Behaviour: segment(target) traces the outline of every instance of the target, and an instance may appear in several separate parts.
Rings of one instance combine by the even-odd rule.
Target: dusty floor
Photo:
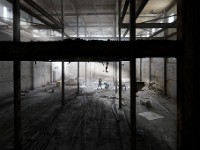
[[[81,86],[81,90],[79,94],[76,93],[77,89],[73,86],[67,87],[65,92],[66,97],[65,101],[66,105],[62,109],[61,104],[61,89],[57,88],[54,93],[48,92],[41,92],[28,96],[22,97],[22,117],[23,139],[23,148],[35,150],[39,149],[54,150],[91,150],[95,149],[100,150],[126,150],[130,149],[130,92],[129,87],[125,90],[122,91],[123,103],[125,104],[122,110],[118,109],[118,94],[115,94],[113,87],[108,87],[110,89],[96,90],[98,82],[93,82],[85,86]],[[145,86],[141,91],[137,92],[136,103],[137,130],[139,135],[137,138],[137,150],[176,150],[176,132],[176,105],[175,101],[166,97],[148,90]],[[6,103],[0,105],[0,134],[0,145],[1,149],[6,150],[13,149],[13,111],[12,98],[9,98]],[[114,112],[116,112],[119,120],[117,122]],[[149,106],[148,104],[143,102],[150,100]]]
[[[61,105],[61,87],[60,89],[59,87],[55,89],[54,93],[49,92],[51,91],[45,92],[41,92],[29,95],[23,96],[22,97],[22,119],[23,141],[23,145],[24,149],[29,149],[30,145],[36,141],[37,141],[39,137],[44,134],[44,132],[46,129],[62,110]],[[1,132],[0,140],[0,149],[3,150],[8,150],[13,149],[13,133],[14,125],[13,127],[14,122],[13,107],[13,99],[12,97],[1,101],[0,108],[0,134]],[[72,99],[75,95],[77,91],[77,87],[68,86],[70,87],[66,87],[65,91],[66,95],[65,103],[66,103]]]
[[[138,150],[176,150],[177,148],[177,114],[176,101],[160,94],[154,92],[154,91],[150,90],[146,87],[145,86],[142,90],[137,92],[136,95],[136,125],[138,136],[137,135],[136,148]],[[126,116],[129,123],[130,125],[130,101],[129,92],[130,94],[129,88],[127,91],[123,91],[122,94],[123,100],[126,105],[124,106],[123,107],[125,111]]]

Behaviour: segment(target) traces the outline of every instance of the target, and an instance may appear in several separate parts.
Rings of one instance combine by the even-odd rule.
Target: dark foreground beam
[[[136,23],[135,26],[136,24],[136,28],[176,28],[177,27],[176,23]],[[123,28],[127,28],[128,30],[130,26],[129,23],[124,23],[120,26]]]
[[[89,59],[94,61],[105,60],[111,60],[115,61],[124,60],[130,60],[131,56],[138,57],[138,58],[143,57],[176,57],[182,50],[181,41],[168,41],[154,40],[150,40],[124,41],[95,41],[73,40],[68,40],[61,42],[62,41],[56,42],[31,42],[27,43],[11,42],[0,42],[1,46],[0,56],[0,60],[10,60],[33,61],[37,60],[46,61],[52,60],[63,61],[61,60],[70,61],[77,61],[75,60],[84,61],[88,61]]]

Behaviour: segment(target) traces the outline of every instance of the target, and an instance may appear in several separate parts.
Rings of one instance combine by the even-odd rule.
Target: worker
[[[103,79],[99,78],[99,81],[97,89],[100,87],[102,90],[102,80]]]

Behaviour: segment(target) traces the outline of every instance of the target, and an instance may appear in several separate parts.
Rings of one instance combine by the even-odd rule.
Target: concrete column
[[[122,101],[121,103],[122,99],[122,93],[121,95],[122,91],[122,86],[121,88],[122,82],[122,64],[120,60],[119,63],[119,109],[123,108],[122,107]]]
[[[20,11],[19,4],[19,0],[15,0],[14,2],[13,0],[13,41],[15,42],[19,42],[20,40]]]
[[[85,62],[85,85],[87,85],[87,62]]]
[[[79,90],[80,84],[79,86],[80,82],[79,84],[79,78],[80,68],[80,64],[81,63],[77,62],[77,89],[78,93],[80,89]]]
[[[115,93],[117,93],[117,89],[118,85],[117,80],[117,62],[115,62]]]
[[[140,81],[142,81],[142,58],[140,58]]]
[[[31,81],[31,90],[34,90],[34,61],[32,61],[31,66],[31,72],[32,76]]]
[[[136,68],[136,62],[135,58],[132,58],[130,64],[130,109],[131,125],[131,150],[136,149],[136,135],[135,137],[136,133],[136,94],[135,96],[136,90],[136,84],[135,86],[136,80],[136,70],[135,72]]]
[[[77,39],[79,36],[79,16],[77,14]]]
[[[21,150],[22,148],[22,137],[21,120],[21,79],[20,81],[21,73],[21,62],[17,60],[13,62],[14,87],[14,146],[15,150]],[[16,42],[20,42],[20,13],[19,4],[19,0],[15,0],[14,2],[13,0],[13,41]]]
[[[135,96],[136,90],[136,85],[135,87],[136,79],[136,60],[135,56],[132,56],[130,64],[130,96],[130,108],[131,126],[131,150],[136,149],[136,94]],[[137,1],[133,0],[130,0],[130,41],[135,41],[135,11],[136,13],[135,6],[136,5],[135,2]]]
[[[136,16],[135,11],[135,2],[137,1],[133,0],[130,0],[130,41],[134,41],[135,39],[135,14]]]
[[[149,82],[151,82],[151,58],[149,58]]]
[[[20,81],[21,73],[21,62],[19,61],[14,61],[14,65],[13,63],[14,69],[14,146],[16,150],[20,150],[22,147],[22,137],[21,120],[21,79]]]
[[[64,93],[65,89],[65,83],[64,70],[64,61],[62,61],[62,106],[64,106],[65,92]]]
[[[164,95],[167,95],[167,58],[164,58]]]

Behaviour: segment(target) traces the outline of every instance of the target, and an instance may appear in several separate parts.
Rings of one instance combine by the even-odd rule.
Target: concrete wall
[[[140,81],[140,58],[137,58],[136,61],[136,81]]]
[[[13,62],[11,61],[0,61],[0,101],[2,98],[6,98],[13,95]]]
[[[21,90],[30,90],[34,87],[35,88],[40,87],[50,82],[51,68],[51,63],[47,62],[36,62],[36,65],[34,62],[28,61],[22,61],[21,64]],[[13,95],[13,62],[11,61],[0,61],[0,71],[1,69],[0,76],[0,98],[5,98],[9,97]],[[34,78],[34,83],[33,81]]]
[[[162,90],[164,89],[164,58],[151,58],[151,81],[155,81],[157,83],[157,87]]]
[[[167,74],[166,72],[167,76],[167,94],[168,96],[173,98],[176,99],[177,97],[177,66],[176,59],[174,58],[168,58],[167,61],[167,69],[166,67]]]
[[[149,70],[149,58],[142,58],[142,81],[143,81],[148,84],[149,82],[149,75],[150,77]]]
[[[164,58],[151,58],[151,71],[149,67],[150,58],[142,58],[142,65],[141,63],[142,69],[141,67],[142,73],[142,81],[144,81],[146,85],[147,84],[148,84],[150,80],[149,78],[152,78],[151,79],[151,81],[155,81],[156,83],[156,87],[164,91]],[[177,66],[176,59],[174,58],[167,58],[166,67],[166,95],[175,99],[177,98]],[[139,80],[140,78],[140,58],[136,59],[136,79]],[[150,77],[150,71],[151,73],[151,77]]]
[[[29,61],[22,61],[21,64],[21,90],[29,90],[31,89],[33,85],[32,78],[33,78],[32,67],[33,62]]]
[[[33,64],[34,76],[34,88],[37,88],[43,86],[49,82],[51,82],[51,73],[52,71],[51,68],[52,70],[51,66],[52,68],[51,62],[43,62],[37,61],[32,63],[35,63]]]

